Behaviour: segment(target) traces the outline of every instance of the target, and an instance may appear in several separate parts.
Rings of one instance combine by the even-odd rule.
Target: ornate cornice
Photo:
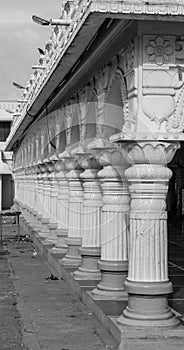
[[[45,46],[45,55],[39,59],[39,64],[30,78],[23,93],[23,97],[24,103],[19,104],[16,113],[20,115],[17,121],[12,128],[11,133],[7,141],[8,149],[12,148],[13,142],[12,140],[17,138],[16,133],[22,123],[25,124],[22,129],[26,126],[25,117],[32,122],[34,115],[30,114],[31,109],[36,103],[39,104],[39,97],[56,70],[66,54],[68,54],[68,50],[73,44],[79,32],[86,23],[89,16],[97,16],[93,18],[103,18],[109,17],[123,19],[148,19],[151,17],[156,19],[161,18],[166,21],[170,20],[181,21],[184,15],[184,0],[169,1],[162,0],[161,4],[159,0],[137,1],[131,1],[115,0],[117,1],[105,0],[100,1],[94,0],[76,0],[72,5],[72,10],[70,13],[71,24],[67,27],[61,30],[53,32],[51,37],[47,42]],[[95,90],[102,90],[108,88],[108,81],[112,76],[107,73],[109,66],[107,66],[101,70],[101,80],[95,81]],[[132,63],[133,54],[134,48],[132,42],[132,46],[127,48],[127,51],[123,52],[123,62],[119,62],[122,64],[126,63],[126,55],[128,58],[128,62]],[[99,100],[99,116],[101,112],[100,108],[105,103],[101,95],[101,100]],[[127,106],[125,103],[126,125],[126,129],[129,122],[127,115]],[[66,15],[64,7],[61,12],[61,17]],[[103,134],[103,130],[99,130],[99,134]],[[113,71],[112,67],[110,67],[109,72]],[[62,79],[64,79],[66,72],[63,75]],[[155,15],[160,15],[160,17],[156,17]],[[86,41],[90,39],[90,35]],[[82,46],[80,50],[84,50]],[[128,71],[131,67],[127,67]],[[76,58],[76,64],[78,62]],[[99,82],[101,83],[99,87]]]
[[[148,15],[159,15],[163,16],[166,15],[177,16],[177,15],[184,16],[184,4],[182,0],[172,1],[163,0],[161,1],[157,0],[149,1],[113,1],[109,0],[100,2],[96,0],[91,3],[91,12],[106,13],[117,14]]]

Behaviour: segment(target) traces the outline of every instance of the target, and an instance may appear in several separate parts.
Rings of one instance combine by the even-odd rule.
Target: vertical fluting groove
[[[164,220],[164,228],[165,244],[165,278],[167,281],[168,277],[168,243],[167,228],[167,222],[168,221]]]
[[[68,233],[68,237],[81,237],[81,221],[82,205],[83,207],[82,203],[78,202],[74,202],[74,203],[71,202],[69,206],[69,220]]]
[[[167,252],[167,224],[165,219],[158,220],[156,219],[147,220],[139,219],[130,219],[130,227],[131,231],[130,236],[130,265],[128,277],[130,280],[139,281],[147,281],[151,282],[156,281],[163,281],[168,279]]]
[[[101,256],[102,260],[117,260],[121,261],[126,259],[127,257],[127,241],[126,237],[127,235],[126,218],[126,214],[121,212],[103,212],[102,215],[102,219],[103,223],[102,228],[101,246],[102,246],[101,252]]]

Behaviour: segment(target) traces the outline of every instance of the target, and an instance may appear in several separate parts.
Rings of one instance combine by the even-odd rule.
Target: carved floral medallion
[[[146,46],[146,52],[149,56],[149,60],[154,63],[160,66],[169,62],[169,56],[171,56],[173,54],[174,50],[175,49],[171,47],[169,40],[165,40],[163,36],[156,36],[154,40],[150,40],[148,46]]]

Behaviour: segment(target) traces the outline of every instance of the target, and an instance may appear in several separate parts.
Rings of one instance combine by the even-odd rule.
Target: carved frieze
[[[158,130],[161,129],[163,122],[167,123],[173,116],[175,109],[175,99],[176,91],[175,89],[181,87],[175,66],[176,52],[175,47],[176,37],[173,35],[143,35],[143,81],[142,92],[143,96],[142,103],[142,110],[145,116],[155,123]]]

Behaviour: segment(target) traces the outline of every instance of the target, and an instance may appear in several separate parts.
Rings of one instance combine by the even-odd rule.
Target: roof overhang
[[[65,51],[56,61],[47,76],[43,85],[29,105],[25,114],[19,121],[16,127],[9,136],[6,143],[6,150],[10,152],[23,137],[29,128],[36,120],[44,115],[47,105],[47,110],[52,111],[56,105],[62,104],[65,99],[75,91],[76,83],[79,88],[81,78],[81,85],[85,77],[89,76],[99,59],[103,60],[103,55],[106,60],[109,46],[117,45],[119,36],[127,30],[130,25],[133,25],[134,20],[148,20],[183,21],[184,6],[183,1],[160,2],[156,0],[149,1],[138,1],[134,2],[126,1],[96,1],[92,0],[87,8],[85,14],[81,20],[74,35],[68,43]],[[79,61],[82,55],[93,41],[95,36],[107,18],[117,19],[108,34],[95,49],[82,65]],[[123,37],[126,41],[127,34]]]

